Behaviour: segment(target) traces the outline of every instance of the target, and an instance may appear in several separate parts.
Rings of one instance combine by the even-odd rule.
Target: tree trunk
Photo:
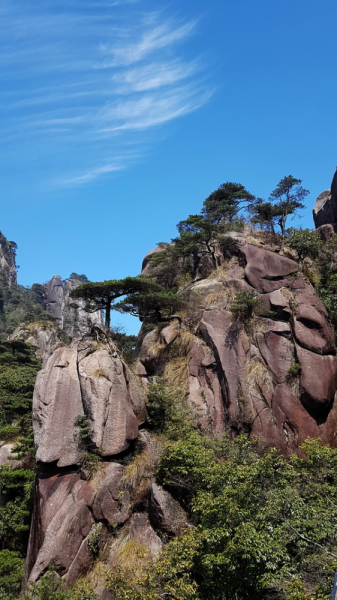
[[[110,328],[111,310],[111,301],[110,301],[106,304],[105,311],[105,326],[108,331]]]

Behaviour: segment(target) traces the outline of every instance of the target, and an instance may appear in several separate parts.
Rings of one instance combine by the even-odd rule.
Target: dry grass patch
[[[247,384],[248,388],[254,387],[264,391],[264,395],[268,391],[272,391],[274,387],[274,382],[272,374],[264,364],[258,361],[253,361],[248,364]]]
[[[223,290],[209,294],[206,298],[205,307],[209,309],[212,305],[220,303],[221,304],[221,308],[225,310],[229,310],[231,306],[234,301],[237,291],[234,287],[225,287]]]
[[[131,462],[125,469],[121,484],[121,489],[130,491],[133,501],[141,500],[148,490],[151,484],[156,466],[153,461],[153,458],[147,450],[144,450],[138,454],[136,454]]]

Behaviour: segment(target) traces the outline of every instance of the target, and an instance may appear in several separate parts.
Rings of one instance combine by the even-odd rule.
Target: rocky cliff
[[[245,431],[258,436],[261,441],[280,447],[283,452],[295,451],[307,437],[321,437],[324,443],[335,444],[337,409],[335,401],[337,386],[337,363],[334,332],[328,320],[327,313],[311,284],[299,270],[296,262],[262,247],[248,243],[246,237],[238,235],[231,246],[224,251],[220,268],[206,277],[190,284],[182,292],[187,302],[185,326],[191,336],[186,357],[188,384],[188,401],[196,413],[198,424],[206,434],[222,433],[228,427],[235,433]],[[146,335],[141,346],[137,372],[143,376],[153,375],[167,349],[182,332],[173,324],[161,330],[157,329]],[[258,299],[261,308],[258,315],[245,325],[234,319],[230,308],[237,291],[249,291]]]
[[[45,296],[43,302],[44,318],[31,323],[21,324],[10,336],[11,340],[21,339],[35,347],[37,357],[42,361],[43,367],[53,351],[65,343],[83,336],[96,327],[100,328],[103,324],[102,316],[100,310],[90,314],[84,310],[84,301],[80,300],[73,301],[70,295],[71,291],[81,284],[80,280],[71,277],[64,283],[60,276],[56,275],[45,285]],[[48,319],[49,314],[53,319]]]
[[[17,246],[15,242],[9,241],[4,236],[0,231],[0,268],[4,283],[10,286],[17,283],[17,274],[15,256],[16,258],[16,250]]]
[[[116,346],[104,335],[99,339],[84,335],[69,346],[55,349],[38,375],[34,391],[33,418],[36,452],[39,469],[36,482],[34,510],[26,568],[26,580],[37,580],[51,564],[70,586],[93,566],[93,545],[98,533],[106,546],[104,564],[109,566],[119,564],[123,544],[132,539],[154,557],[158,556],[166,536],[174,536],[189,523],[182,507],[156,480],[155,471],[161,452],[161,441],[147,427],[146,391],[149,378],[164,376],[183,392],[198,429],[210,437],[219,437],[227,430],[232,437],[243,431],[272,446],[279,446],[283,453],[297,452],[304,439],[320,437],[324,443],[334,445],[337,420],[337,363],[334,334],[325,309],[314,290],[293,259],[274,252],[260,240],[233,233],[223,246],[219,246],[220,265],[214,270],[205,262],[202,275],[179,291],[186,300],[186,309],[181,314],[182,324],[176,319],[141,333],[137,361],[132,372],[123,361]],[[235,320],[231,307],[237,292],[250,292],[258,300],[259,314],[244,322]],[[49,285],[49,305],[55,317],[63,322],[64,288],[55,276]],[[96,591],[102,599],[110,597],[99,574],[94,578]],[[148,275],[152,266],[146,257],[144,264]],[[92,462],[99,454],[101,462]]]
[[[102,326],[102,319],[100,310],[90,314],[84,310],[84,300],[78,300],[75,303],[70,296],[71,291],[82,283],[75,278],[70,278],[64,283],[59,275],[55,275],[46,285],[46,291],[45,310],[55,318],[60,329],[64,330],[72,338],[85,335],[89,331],[92,326]]]

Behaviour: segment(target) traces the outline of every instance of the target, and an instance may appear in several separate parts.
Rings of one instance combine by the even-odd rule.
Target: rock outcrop
[[[37,461],[44,463],[56,463],[61,468],[79,463],[83,454],[79,429],[76,423],[79,417],[86,415],[91,431],[91,442],[95,448],[100,449],[101,456],[113,456],[125,451],[138,436],[138,427],[146,418],[145,406],[141,391],[133,381],[132,376],[127,367],[119,357],[114,347],[94,341],[90,338],[85,338],[78,342],[73,342],[70,347],[59,347],[48,360],[45,367],[37,376],[33,401],[33,422]]]
[[[16,255],[16,250],[17,246],[15,242],[8,241],[4,235],[0,231],[0,268],[3,280],[9,287],[17,283]]]
[[[88,337],[72,343],[69,347],[60,347],[51,355],[44,368],[38,375],[33,398],[33,424],[39,470],[36,482],[34,510],[26,567],[26,580],[37,580],[50,564],[71,586],[92,561],[90,542],[97,523],[102,529],[102,536],[107,527],[127,522],[133,510],[128,487],[122,490],[125,467],[115,459],[129,449],[133,442],[138,436],[138,427],[146,418],[144,395],[141,388],[111,342],[103,343]],[[87,481],[80,469],[87,446],[92,453],[96,447],[101,455],[112,462],[100,462],[92,478]],[[78,417],[85,417],[91,432],[89,439],[82,440]]]
[[[45,365],[47,360],[56,349],[62,345],[58,328],[54,323],[48,322],[45,323],[39,322],[24,324],[16,329],[10,336],[10,340],[22,340],[36,348],[36,356],[41,362],[43,368]]]
[[[297,262],[241,240],[232,247],[217,275],[192,283],[181,292],[187,301],[187,313],[186,322],[194,336],[185,355],[188,366],[188,400],[195,413],[197,423],[205,433],[220,434],[227,427],[235,434],[242,431],[257,435],[262,442],[280,447],[283,452],[295,452],[307,437],[321,437],[324,443],[335,444],[337,420],[337,405],[335,401],[337,386],[337,362],[333,329],[329,323],[326,311],[309,282],[298,270]],[[140,349],[137,372],[143,376],[156,374],[156,349],[175,343],[176,334],[170,337],[156,329],[146,335]],[[244,325],[234,320],[230,307],[237,291],[251,291],[261,302],[261,315]]]
[[[84,310],[85,303],[81,299],[74,302],[70,296],[70,292],[81,284],[80,280],[70,279],[64,283],[59,275],[52,278],[46,285],[46,290],[45,309],[47,316],[51,315],[52,319],[48,320],[45,318],[39,321],[31,323],[23,324],[19,327],[10,335],[10,339],[18,339],[22,340],[36,348],[36,357],[41,360],[43,368],[52,353],[66,342],[68,343],[73,339],[78,339],[91,332],[92,328],[103,328],[103,322],[100,310],[90,314]]]
[[[313,211],[313,216],[316,228],[322,227],[326,225],[333,225],[335,232],[337,228],[337,170],[334,175],[330,190],[323,191],[317,198]]]
[[[101,311],[89,313],[84,310],[84,300],[78,300],[74,301],[70,296],[71,291],[81,284],[79,280],[70,278],[64,284],[60,276],[56,275],[46,284],[46,312],[50,314],[55,318],[60,329],[64,330],[72,338],[80,337],[89,332],[92,326],[102,327],[102,321]]]

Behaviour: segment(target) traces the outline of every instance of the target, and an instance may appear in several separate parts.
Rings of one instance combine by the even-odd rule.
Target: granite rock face
[[[313,211],[313,216],[316,228],[318,228],[328,224],[333,225],[336,232],[337,224],[337,172],[336,170],[331,186],[331,190],[327,190],[323,192],[317,197],[315,205]]]
[[[119,358],[115,349],[94,341],[90,338],[85,338],[78,342],[74,342],[71,346],[58,348],[48,360],[44,369],[38,373],[33,397],[33,423],[36,448],[36,458],[39,463],[56,463],[61,468],[79,463],[83,454],[80,438],[80,431],[76,424],[79,417],[86,415],[91,431],[91,440],[95,447],[100,449],[102,456],[112,456],[124,451],[138,435],[138,426],[146,417],[144,400],[141,390],[136,385],[125,363]]]
[[[9,287],[17,283],[16,253],[17,246],[13,241],[8,241],[4,235],[0,231],[0,269],[5,282],[6,281]]]
[[[324,443],[336,444],[337,408],[335,398],[337,387],[337,363],[334,334],[325,309],[308,280],[300,273],[296,262],[261,247],[251,245],[241,239],[231,250],[231,257],[227,257],[220,275],[194,282],[185,288],[183,293],[187,303],[186,323],[195,337],[187,355],[188,371],[188,401],[195,412],[196,423],[206,433],[220,435],[227,427],[235,434],[243,431],[258,436],[262,442],[280,447],[283,452],[295,452],[307,437],[321,437]],[[139,355],[139,374],[142,368],[152,376],[156,371],[155,348],[175,343],[175,337],[155,330],[145,336]],[[262,306],[262,314],[244,325],[234,320],[230,307],[236,293],[243,290],[250,291],[256,295]]]
[[[26,580],[36,581],[50,565],[53,565],[58,574],[66,579],[68,585],[73,585],[79,577],[84,575],[93,559],[90,547],[90,540],[97,522],[103,533],[108,525],[123,524],[130,516],[130,502],[127,494],[120,495],[120,486],[124,469],[119,463],[101,463],[98,471],[91,481],[83,480],[78,472],[71,470],[58,469],[53,466],[41,465],[36,481],[35,502],[26,566]]]
[[[48,359],[51,355],[61,344],[59,333],[55,324],[48,322],[44,324],[36,322],[38,323],[31,323],[20,326],[10,335],[10,339],[15,340],[22,340],[36,348],[36,356],[42,363],[42,367],[44,367]]]
[[[63,330],[73,338],[80,337],[90,332],[92,326],[102,327],[102,321],[101,311],[97,311],[93,313],[87,313],[84,309],[84,300],[78,300],[74,301],[70,296],[71,291],[81,284],[80,280],[70,279],[64,284],[60,276],[56,275],[46,284],[46,311],[52,315],[57,321],[59,328]]]
[[[116,348],[111,341],[99,342],[88,336],[67,346],[56,349],[37,376],[33,402],[33,423],[36,453],[39,470],[36,482],[34,509],[26,567],[26,580],[36,581],[51,564],[70,586],[92,565],[93,557],[90,547],[91,536],[97,534],[97,525],[103,536],[107,528],[123,524],[131,518],[132,504],[128,487],[123,487],[125,467],[113,458],[130,448],[131,443],[138,437],[138,426],[147,418],[144,395],[134,376],[119,356]],[[83,444],[78,419],[85,416],[90,429],[91,449],[98,448],[101,456],[106,457],[114,462],[100,462],[93,476],[87,481],[86,471],[80,468],[86,448]]]

